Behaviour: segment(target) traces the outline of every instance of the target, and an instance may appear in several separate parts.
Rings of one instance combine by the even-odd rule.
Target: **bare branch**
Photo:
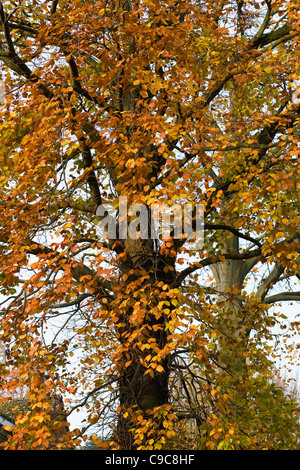
[[[50,305],[49,308],[54,309],[67,308],[74,305],[79,305],[82,301],[91,296],[90,294],[82,294],[72,301],[67,303],[62,303],[55,305]]]
[[[71,57],[68,61],[70,67],[72,78],[72,86],[73,90],[90,101],[95,102],[95,99],[90,95],[88,91],[83,88],[81,83],[79,79],[79,73],[75,58],[72,55]]]
[[[15,54],[15,50],[12,39],[11,38],[10,31],[5,13],[4,11],[2,2],[0,0],[0,23],[4,32],[7,45],[10,53]]]

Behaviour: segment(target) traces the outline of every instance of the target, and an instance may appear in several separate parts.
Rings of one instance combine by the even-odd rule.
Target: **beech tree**
[[[1,386],[7,393],[17,387],[26,388],[32,411],[19,415],[5,449],[48,449],[55,426],[47,412],[52,395],[64,396],[67,423],[78,410],[85,409],[86,421],[57,440],[56,449],[71,448],[92,437],[96,445],[117,449],[158,449],[182,447],[194,449],[286,449],[299,447],[298,404],[280,391],[272,379],[274,326],[286,319],[289,302],[299,300],[299,136],[299,2],[295,0],[230,1],[193,0],[51,0],[8,0],[0,2],[0,62],[5,94],[0,113],[1,217],[1,339],[6,349],[6,363],[1,366]],[[185,235],[174,237],[175,220],[169,237],[150,237],[151,216],[147,218],[148,236],[143,237],[136,216],[153,204],[176,204],[203,208],[204,242],[194,248]],[[121,197],[134,212],[129,212],[125,228],[135,221],[138,236],[124,235],[124,221],[118,216],[115,237],[101,237],[97,225],[107,215],[98,211],[109,203],[119,215]],[[179,443],[178,433],[194,437]],[[292,321],[290,331],[297,333],[297,321]]]

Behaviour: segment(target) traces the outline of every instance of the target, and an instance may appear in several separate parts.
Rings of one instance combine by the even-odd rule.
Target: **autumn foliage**
[[[9,0],[0,2],[0,71],[6,94],[0,109],[0,225],[1,339],[6,349],[6,363],[0,366],[3,402],[20,386],[27,394],[31,409],[19,416],[8,440],[1,445],[6,449],[78,448],[87,439],[110,449],[299,449],[298,403],[274,383],[272,371],[278,349],[274,330],[289,318],[291,339],[297,334],[298,320],[289,316],[289,302],[300,300],[296,285],[300,277],[299,244],[299,125],[300,97],[297,91],[300,64],[298,0],[227,1],[161,0]],[[184,237],[163,239],[121,237],[118,229],[116,239],[105,239],[97,232],[97,207],[108,202],[118,211],[119,197],[126,197],[128,204],[201,204],[204,209],[204,244],[192,252]],[[53,396],[64,397],[64,423],[71,423],[67,432],[61,433],[62,421],[50,419],[50,401]],[[71,425],[78,411],[84,412],[83,422]]]

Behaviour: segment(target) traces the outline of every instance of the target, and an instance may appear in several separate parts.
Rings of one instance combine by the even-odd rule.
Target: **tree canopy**
[[[0,71],[6,94],[0,109],[0,222],[1,342],[5,345],[6,363],[1,365],[1,386],[6,399],[16,389],[25,389],[32,408],[19,416],[4,449],[77,448],[85,439],[110,449],[299,449],[299,404],[285,393],[273,377],[275,354],[274,328],[289,319],[291,342],[298,331],[298,320],[289,316],[289,303],[300,301],[299,220],[299,100],[297,86],[299,75],[299,2],[295,0],[220,0],[113,0],[5,0],[0,2]],[[203,209],[204,243],[193,248],[185,235],[176,238],[174,216],[169,237],[151,237],[149,210],[152,204],[190,206],[193,229],[196,206]],[[86,410],[83,423],[61,435],[62,420],[52,420],[49,411],[52,396],[64,397],[66,423],[80,410]],[[115,237],[103,237],[96,226],[104,219],[98,208],[110,204],[119,216],[123,199],[129,210],[126,222],[117,217]],[[148,236],[143,238],[137,218],[145,207]],[[133,222],[136,238],[127,229]]]

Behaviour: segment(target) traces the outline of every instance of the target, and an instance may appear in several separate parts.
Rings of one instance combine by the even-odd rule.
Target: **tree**
[[[270,307],[282,302],[300,301],[300,293],[295,286],[299,276],[299,99],[294,85],[299,77],[298,1],[261,1],[133,0],[55,0],[51,1],[0,1],[0,52],[7,99],[1,109],[1,292],[4,297],[1,314],[2,339],[7,347],[7,366],[20,371],[10,386],[25,385],[41,423],[43,404],[53,393],[69,398],[69,415],[86,406],[88,417],[83,429],[71,431],[57,447],[77,445],[83,433],[85,439],[93,426],[97,435],[107,434],[110,448],[136,449],[173,447],[176,428],[184,423],[196,430],[195,446],[199,449],[291,448],[298,445],[297,403],[285,396],[272,382],[272,327],[284,316],[281,310],[274,315]],[[196,223],[196,207],[203,206],[205,239],[202,248],[191,248],[186,236],[175,237],[177,223],[174,215],[170,237],[150,238],[150,206],[177,203],[183,205],[192,204],[193,229]],[[23,433],[14,433],[6,448],[47,448],[47,442],[38,426],[24,417]],[[97,225],[106,215],[98,210],[111,203],[119,216],[124,199],[129,209],[127,222],[118,216],[115,237],[98,237]],[[143,237],[141,226],[147,220],[148,236]],[[131,223],[138,237],[127,231]],[[139,219],[144,207],[148,216]]]

